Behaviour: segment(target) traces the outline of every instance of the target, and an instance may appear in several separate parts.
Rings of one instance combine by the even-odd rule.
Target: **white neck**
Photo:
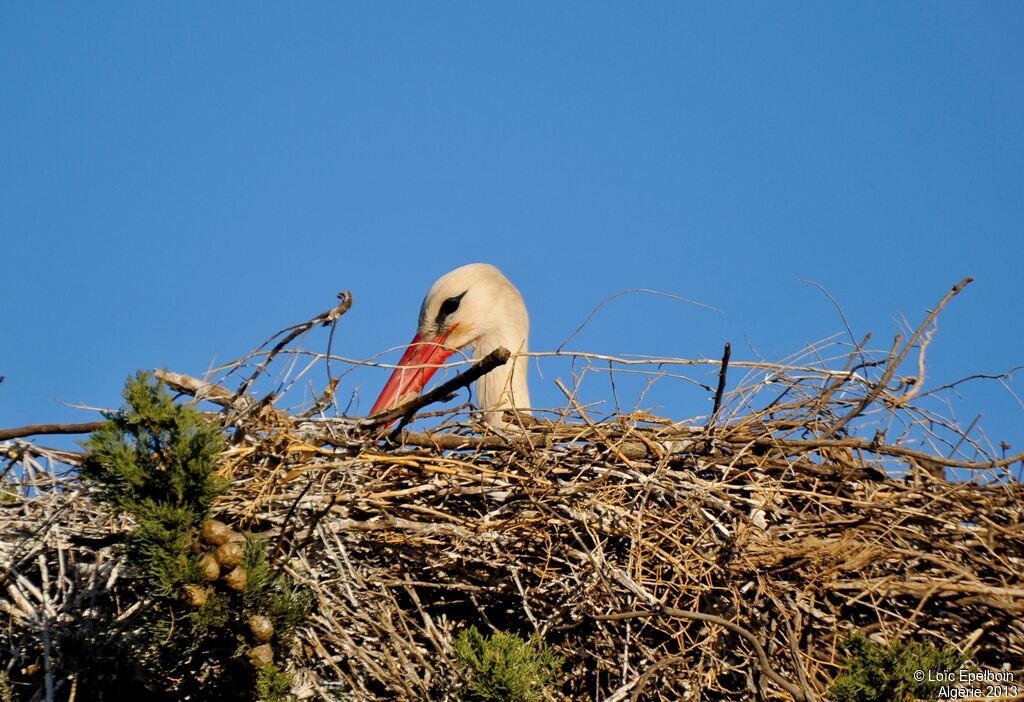
[[[530,402],[527,383],[528,358],[523,355],[528,351],[526,338],[505,332],[498,331],[479,338],[474,345],[474,359],[480,359],[498,347],[504,347],[512,353],[510,360],[481,377],[476,383],[477,401],[484,413],[485,422],[499,428],[507,425],[502,418],[502,411],[513,407],[529,415]]]

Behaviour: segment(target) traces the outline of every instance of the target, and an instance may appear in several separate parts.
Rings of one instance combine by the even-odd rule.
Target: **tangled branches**
[[[454,699],[465,682],[452,649],[456,634],[468,626],[538,634],[566,659],[554,700],[821,699],[840,666],[839,645],[855,630],[880,640],[909,639],[953,645],[983,667],[1020,666],[1024,658],[1024,490],[1012,471],[1024,455],[995,456],[962,430],[917,405],[925,397],[924,360],[934,318],[963,282],[909,336],[882,353],[858,344],[839,359],[777,363],[731,360],[728,367],[753,373],[721,397],[706,421],[673,422],[637,410],[598,420],[578,397],[579,382],[566,387],[567,407],[550,419],[517,418],[521,430],[497,433],[450,412],[427,430],[404,430],[383,442],[373,423],[328,412],[323,392],[306,407],[285,411],[278,400],[304,371],[294,372],[263,398],[227,390],[228,381],[252,365],[265,372],[274,358],[256,353],[205,382],[164,371],[162,378],[179,392],[211,400],[230,441],[220,467],[233,486],[214,506],[219,517],[272,542],[279,566],[315,594],[314,614],[298,633],[290,664],[299,697],[323,699]],[[130,627],[136,605],[120,597],[130,578],[102,538],[131,525],[102,518],[73,473],[58,472],[78,458],[17,440],[4,446],[23,472],[6,474],[8,497],[0,513],[6,594],[0,601],[12,624],[7,669],[19,685],[71,685],[55,672],[53,632],[91,616],[116,617]],[[646,360],[647,368],[715,364],[719,361]],[[279,346],[274,351],[319,362],[327,356]],[[899,377],[904,362],[919,369],[915,377]],[[608,358],[576,354],[584,365]]]

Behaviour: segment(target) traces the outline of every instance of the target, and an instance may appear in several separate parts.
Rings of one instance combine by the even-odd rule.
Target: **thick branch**
[[[731,355],[731,343],[727,341],[724,346],[724,350],[720,368],[718,383],[715,394],[712,412],[709,422],[709,433],[713,433],[714,427],[720,410],[726,383],[727,372]]]
[[[761,448],[783,452],[822,448],[841,448],[868,452],[873,454],[917,459],[939,466],[972,470],[985,470],[1004,467],[1024,460],[1024,452],[988,461],[959,461],[896,445],[876,443],[868,439],[855,437],[828,440],[812,439],[807,440],[752,436],[748,434],[738,434],[718,439],[732,445],[751,445]],[[397,443],[441,450],[514,450],[514,446],[498,436],[467,436],[445,433],[402,432]],[[103,425],[101,421],[73,424],[39,424],[0,430],[0,440],[4,440],[42,434],[84,434],[97,430]],[[647,446],[640,442],[628,442],[617,446],[624,456],[634,460],[650,458],[651,454]],[[385,420],[371,417],[374,423],[362,426],[375,427]],[[547,435],[545,427],[537,429],[539,439]],[[395,410],[409,407],[411,402]]]
[[[250,397],[235,397],[234,393],[219,385],[207,382],[191,376],[174,372],[164,369],[155,369],[153,375],[177,392],[194,396],[198,400],[204,400],[225,407],[230,408],[253,403]]]
[[[432,403],[445,400],[455,391],[469,385],[493,369],[506,363],[511,353],[503,347],[499,347],[478,361],[470,368],[435,388],[401,405],[369,417],[360,423],[361,428],[368,429],[389,425],[399,418],[409,418],[422,408]]]
[[[28,425],[6,429],[0,429],[0,440],[6,440],[36,435],[73,434],[79,434],[90,433],[99,429],[105,422],[97,422],[75,423],[53,423]]]

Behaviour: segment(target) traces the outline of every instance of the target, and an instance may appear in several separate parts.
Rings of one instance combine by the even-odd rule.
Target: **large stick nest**
[[[430,431],[403,431],[382,442],[380,424],[336,415],[322,397],[305,409],[285,411],[275,406],[281,390],[255,400],[248,379],[232,394],[222,388],[245,367],[260,372],[296,338],[241,360],[209,384],[163,372],[171,387],[222,405],[217,417],[231,436],[222,469],[233,485],[216,507],[219,518],[269,538],[286,570],[315,595],[314,613],[297,638],[290,664],[299,696],[323,699],[452,699],[462,681],[451,644],[467,625],[539,634],[567,659],[555,700],[819,699],[839,670],[841,643],[855,629],[881,641],[912,638],[971,652],[979,666],[1021,668],[1024,657],[1024,488],[1011,470],[1023,456],[996,458],[962,432],[921,407],[925,351],[939,307],[907,340],[879,353],[857,346],[836,360],[817,348],[799,363],[732,363],[754,370],[700,422],[676,423],[636,411],[595,421],[567,387],[569,406],[553,419],[512,418],[520,426],[498,432],[476,425],[463,413],[442,417]],[[131,578],[113,548],[97,540],[131,526],[102,512],[68,465],[78,457],[18,440],[5,446],[19,470],[7,469],[0,520],[7,672],[30,696],[74,684],[57,673],[56,631],[108,617],[132,626]],[[908,358],[921,371],[912,384],[896,373]]]

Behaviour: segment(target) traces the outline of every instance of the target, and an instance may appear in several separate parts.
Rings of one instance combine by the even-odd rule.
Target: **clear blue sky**
[[[352,289],[356,305],[340,326],[335,351],[363,358],[410,339],[421,297],[437,275],[468,261],[493,261],[521,288],[531,310],[534,350],[554,349],[601,299],[628,287],[654,288],[720,307],[723,316],[656,296],[627,296],[610,303],[570,347],[594,352],[718,357],[725,339],[734,342],[734,358],[780,358],[844,327],[829,300],[800,279],[820,282],[838,299],[857,335],[872,329],[878,346],[888,346],[900,313],[913,320],[967,273],[978,279],[944,314],[931,353],[931,384],[1024,364],[1020,285],[1024,242],[1024,5],[1015,2],[809,3],[124,3],[5,3],[0,10],[0,308],[2,315],[0,426],[93,418],[57,402],[117,406],[123,379],[136,368],[166,367],[197,374],[256,345],[271,333],[332,305],[336,290]],[[991,438],[1024,447],[1024,410],[998,384],[967,386],[955,411],[968,422],[980,411]],[[676,384],[646,404],[675,415],[706,412],[707,394]],[[563,404],[552,382],[566,371],[555,367],[532,379],[535,405]],[[358,377],[365,412],[388,374],[373,369]]]

